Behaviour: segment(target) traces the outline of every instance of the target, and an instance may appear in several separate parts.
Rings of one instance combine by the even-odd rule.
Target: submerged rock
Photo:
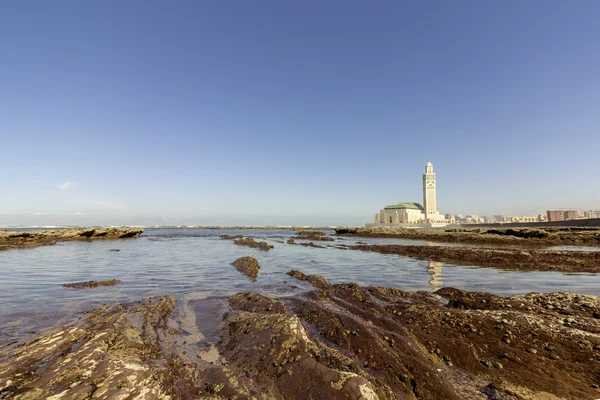
[[[94,280],[89,281],[63,284],[62,286],[64,287],[71,288],[94,288],[100,286],[114,286],[119,283],[120,283],[120,280],[112,279],[114,280],[96,281],[92,281]]]
[[[320,248],[327,248],[324,246],[318,245],[312,242],[307,242],[309,243],[295,243],[305,247]]]
[[[234,239],[234,244],[238,245],[249,246],[247,247],[257,248],[264,251],[268,251],[274,248],[274,246],[270,245],[266,242],[261,242],[257,241],[250,237],[245,237],[247,238],[239,238],[235,240]]]
[[[322,289],[328,289],[331,285],[327,279],[319,275],[306,275],[301,272],[296,270],[288,271],[287,274],[299,280],[303,281],[307,281],[317,288]]]
[[[233,262],[232,265],[235,266],[238,271],[244,274],[253,279],[257,278],[260,267],[259,263],[254,256],[246,256],[238,259]]]

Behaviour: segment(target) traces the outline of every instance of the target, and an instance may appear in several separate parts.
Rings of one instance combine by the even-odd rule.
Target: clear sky
[[[0,5],[0,224],[89,223],[278,224],[364,224],[384,205],[405,201],[422,201],[421,176],[430,158],[438,177],[438,206],[441,212],[518,215],[542,213],[548,207],[600,208],[600,2],[596,1],[250,1],[62,1],[5,0]]]

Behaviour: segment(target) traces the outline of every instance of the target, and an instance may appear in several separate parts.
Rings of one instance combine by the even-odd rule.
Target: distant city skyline
[[[600,209],[600,112],[600,46],[600,2],[582,0],[575,3],[539,1],[494,3],[473,1],[379,2],[214,2],[105,1],[96,3],[59,0],[49,3],[11,2],[4,4],[0,19],[0,45],[4,52],[0,70],[0,225],[361,225],[372,220],[372,213],[383,205],[421,198],[422,165],[430,158],[438,175],[437,202],[441,214],[536,215],[551,209]]]

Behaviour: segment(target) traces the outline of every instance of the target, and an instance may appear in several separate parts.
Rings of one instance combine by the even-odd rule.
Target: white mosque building
[[[374,223],[366,225],[370,227],[441,227],[455,222],[438,213],[436,202],[436,176],[434,172],[432,163],[428,160],[423,177],[423,205],[413,202],[405,202],[387,206],[374,216]]]

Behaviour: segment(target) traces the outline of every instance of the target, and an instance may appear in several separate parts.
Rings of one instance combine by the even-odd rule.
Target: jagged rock
[[[331,285],[327,279],[319,275],[306,275],[301,272],[296,270],[288,271],[287,274],[299,280],[303,281],[307,281],[317,288],[322,289],[328,289]]]
[[[9,358],[0,357],[0,398],[27,399],[46,399],[52,397],[70,399],[132,397],[166,399],[167,392],[172,392],[172,383],[164,379],[175,369],[175,365],[164,362],[161,367],[154,364],[156,360],[166,361],[173,347],[172,334],[165,322],[174,307],[173,297],[163,297],[135,304],[129,304],[110,307],[104,306],[89,314],[84,323],[51,331],[39,338],[9,351]],[[32,371],[25,375],[22,371]]]
[[[271,313],[286,314],[286,307],[284,303],[256,293],[246,292],[241,293],[229,297],[229,305],[235,310],[257,313]]]
[[[600,242],[600,228],[539,228],[535,229],[527,228],[469,229],[448,229],[444,230],[434,229],[417,229],[375,227],[363,228],[336,228],[336,235],[351,235],[363,237],[388,237],[425,240],[440,242],[483,243],[526,245],[584,245],[597,246]]]
[[[238,271],[244,274],[253,279],[257,278],[260,267],[259,263],[254,256],[245,256],[247,257],[242,257],[234,261],[231,265],[235,266]]]
[[[62,286],[69,288],[77,288],[75,289],[84,288],[94,288],[100,286],[114,286],[119,283],[120,283],[120,280],[112,279],[114,280],[96,281],[92,281],[94,280],[89,281],[63,284]]]
[[[228,307],[220,308],[221,312],[206,312],[210,298],[184,304],[186,319],[175,319],[175,300],[171,297],[158,297],[135,303],[101,307],[90,313],[80,323],[43,333],[27,344],[10,344],[0,349],[0,398],[28,399],[65,398],[239,399],[251,396],[260,400],[300,398],[409,399],[562,399],[577,400],[598,398],[599,375],[600,321],[592,316],[599,311],[599,298],[558,293],[505,297],[444,287],[434,293],[413,293],[391,288],[341,284],[280,300],[247,292],[228,297]],[[207,344],[203,333],[208,325],[220,326],[220,337]],[[217,355],[210,363],[196,356],[209,344]],[[575,315],[576,327],[558,322]],[[509,333],[513,339],[510,345],[499,340]],[[558,303],[561,310],[544,308],[547,303]]]
[[[328,236],[325,232],[319,231],[309,231],[303,230],[297,232],[297,236],[293,237],[293,239],[302,240],[327,241],[334,241],[334,239]]]
[[[320,248],[327,248],[324,246],[318,245],[312,242],[307,242],[309,243],[297,243],[297,244],[305,247]]]
[[[239,239],[243,238],[243,235],[239,234],[234,236],[231,236],[227,234],[224,234],[219,237],[224,240],[230,240]]]
[[[249,246],[247,247],[257,248],[264,251],[268,251],[274,248],[274,246],[270,245],[266,242],[261,242],[257,241],[250,237],[245,237],[247,238],[239,238],[235,240],[234,239],[234,244],[238,245]]]
[[[138,237],[145,231],[141,228],[94,228],[92,229],[72,229],[56,230],[33,232],[18,232],[0,231],[0,250],[6,250],[16,248],[30,248],[39,246],[52,245],[58,242],[86,240],[113,239],[121,239]]]
[[[600,272],[600,252],[566,251],[538,250],[527,250],[507,248],[491,248],[452,246],[386,245],[356,245],[348,247],[353,250],[372,251],[384,254],[395,254],[420,259],[453,263],[461,265],[476,265],[484,267],[491,267],[505,269],[517,269],[521,270],[587,272]]]

